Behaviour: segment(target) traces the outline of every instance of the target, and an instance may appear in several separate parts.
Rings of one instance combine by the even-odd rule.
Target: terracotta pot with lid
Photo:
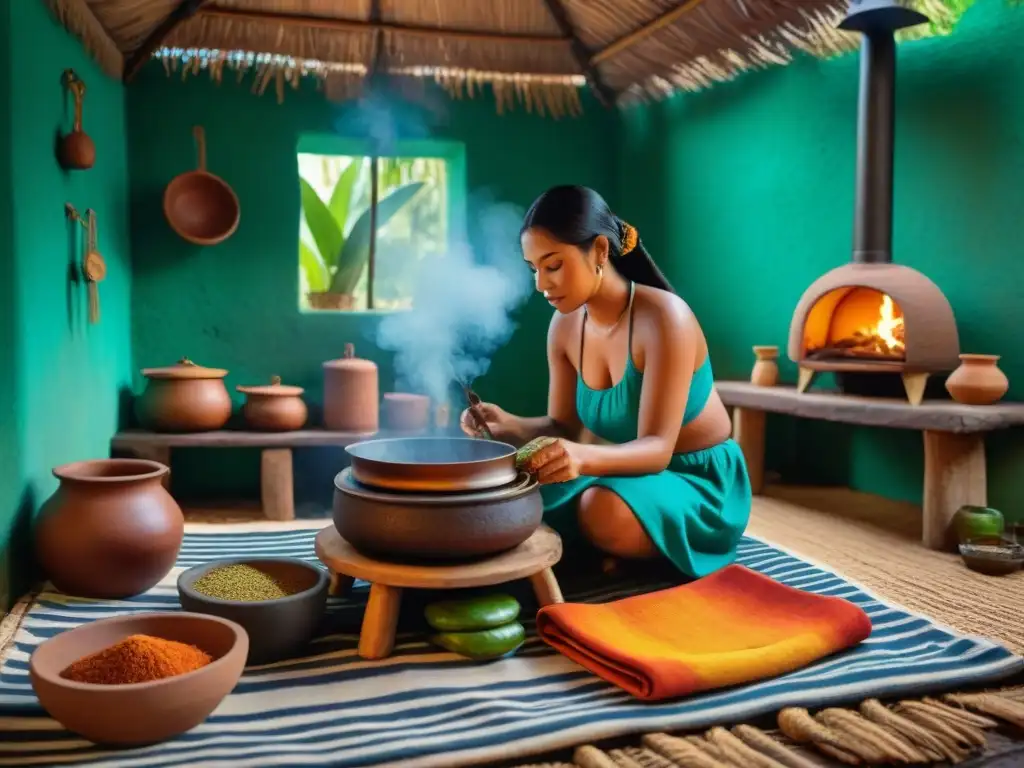
[[[56,588],[70,595],[106,599],[121,599],[142,593],[156,585],[173,567],[183,540],[184,521],[181,509],[161,483],[169,468],[159,462],[137,459],[99,459],[72,463],[55,468],[52,473],[61,481],[58,488],[43,505],[38,516],[34,535],[37,558]]]
[[[274,375],[269,385],[255,386],[237,386],[236,390],[246,395],[246,401],[242,409],[242,414],[246,421],[253,429],[265,431],[292,431],[301,429],[305,425],[308,415],[308,409],[301,396],[304,391],[302,387],[283,385],[280,376]]]
[[[223,380],[228,370],[200,366],[185,357],[173,366],[143,369],[142,374],[148,378],[146,389],[136,402],[136,414],[143,427],[156,432],[196,432],[221,429],[232,415],[232,401]]]
[[[373,361],[356,358],[354,345],[348,342],[345,346],[344,357],[323,363],[324,372],[323,415],[324,425],[327,429],[350,432],[377,432],[379,427],[379,375],[377,366]]]

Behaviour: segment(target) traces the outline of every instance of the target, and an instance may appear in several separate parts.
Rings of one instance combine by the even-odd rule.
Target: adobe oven
[[[925,16],[892,0],[852,0],[849,12],[838,27],[862,33],[856,176],[856,200],[852,262],[835,268],[813,282],[800,299],[792,317],[787,353],[799,368],[798,391],[805,392],[818,372],[900,373],[909,402],[920,405],[929,375],[951,371],[959,365],[959,338],[953,310],[940,288],[922,272],[892,262],[893,168],[896,49],[894,31],[928,21]]]

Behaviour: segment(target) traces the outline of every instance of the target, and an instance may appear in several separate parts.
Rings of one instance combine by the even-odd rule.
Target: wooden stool
[[[379,561],[358,552],[331,525],[321,531],[315,541],[316,554],[332,573],[332,594],[347,592],[355,579],[366,580],[371,586],[360,633],[358,652],[364,659],[378,659],[388,657],[393,650],[402,592],[404,588],[421,589],[445,589],[490,586],[528,578],[541,606],[563,602],[561,591],[551,569],[562,557],[562,544],[559,535],[546,526],[539,527],[529,539],[514,549],[487,559],[462,564],[430,565]]]

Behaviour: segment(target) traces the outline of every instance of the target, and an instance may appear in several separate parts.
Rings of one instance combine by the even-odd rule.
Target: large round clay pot
[[[970,405],[987,405],[999,401],[1006,393],[1009,387],[1008,379],[996,364],[1001,356],[980,354],[960,354],[961,365],[948,377],[945,385],[952,398],[959,403]]]
[[[148,378],[146,389],[136,402],[136,415],[144,428],[157,432],[199,432],[221,429],[231,417],[233,405],[223,380],[227,373],[224,369],[207,368],[196,364],[186,357],[173,366],[143,369],[142,374]]]
[[[751,383],[760,386],[775,386],[778,380],[779,372],[777,361],[779,351],[777,346],[754,346],[755,362],[751,374]]]
[[[259,386],[236,386],[237,390],[246,395],[246,401],[242,408],[242,414],[249,426],[255,430],[266,431],[292,431],[301,429],[307,421],[308,409],[301,396],[304,391],[302,387],[283,385],[279,376],[273,376],[269,385]]]
[[[156,585],[173,567],[183,540],[184,521],[181,509],[161,483],[169,470],[166,465],[153,461],[137,459],[100,459],[72,463],[55,468],[52,473],[60,480],[59,487],[40,509],[35,531],[35,545],[37,558],[56,588],[69,595],[105,599],[121,599],[142,593]]]

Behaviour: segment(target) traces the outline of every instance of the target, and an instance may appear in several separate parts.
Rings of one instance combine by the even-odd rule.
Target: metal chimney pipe
[[[862,32],[856,173],[856,190],[853,257],[855,263],[888,263],[892,261],[893,171],[895,114],[896,45],[894,33],[899,29],[929,22],[929,18],[895,0],[851,0],[847,14],[838,26],[841,30]]]

